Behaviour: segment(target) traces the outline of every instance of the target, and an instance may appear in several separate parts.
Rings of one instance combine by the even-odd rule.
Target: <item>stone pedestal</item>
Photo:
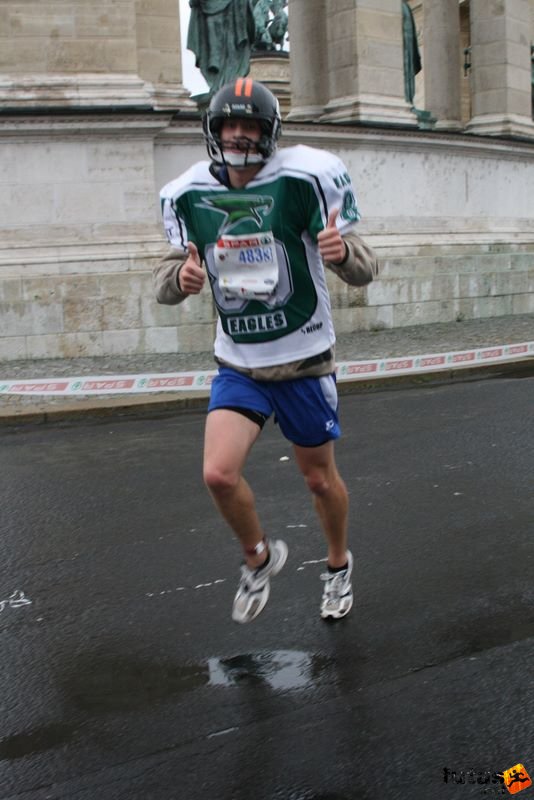
[[[253,54],[251,58],[250,67],[250,77],[263,83],[268,87],[279,100],[282,118],[286,118],[291,108],[290,63],[289,53],[274,51],[270,52]]]
[[[531,71],[529,30],[531,6],[530,0],[500,0],[496,3],[485,0],[471,0],[471,54],[472,118],[467,127],[468,132],[481,135],[507,136],[534,139],[534,125],[531,115]]]

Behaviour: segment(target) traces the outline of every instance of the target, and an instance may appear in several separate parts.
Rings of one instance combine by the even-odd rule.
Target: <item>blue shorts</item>
[[[338,401],[335,374],[314,378],[301,378],[283,381],[258,381],[227,367],[221,367],[212,383],[208,411],[225,408],[255,412],[267,419],[274,413],[283,435],[294,444],[306,447],[318,446],[340,437],[340,428],[337,415]]]

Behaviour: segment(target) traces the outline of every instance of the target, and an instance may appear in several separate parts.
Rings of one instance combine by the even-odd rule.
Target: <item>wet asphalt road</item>
[[[509,795],[499,783],[469,783],[522,762],[534,778],[534,698],[533,378],[505,379],[341,397],[342,438],[337,457],[350,492],[352,549],[356,557],[356,606],[351,616],[338,624],[323,623],[318,616],[324,546],[306,490],[279,430],[268,424],[246,471],[259,496],[259,507],[268,532],[286,537],[291,552],[286,568],[273,582],[270,603],[255,624],[237,627],[229,617],[238,575],[239,550],[216,515],[200,481],[203,413],[183,413],[178,416],[1,429],[0,643],[1,647],[0,800],[352,800],[363,799],[458,800]],[[444,781],[444,769],[468,772],[465,784]],[[534,785],[519,795],[534,799]]]

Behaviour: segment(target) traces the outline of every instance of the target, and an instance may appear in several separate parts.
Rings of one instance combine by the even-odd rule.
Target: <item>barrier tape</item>
[[[217,370],[173,373],[103,376],[6,381],[0,381],[0,395],[48,395],[81,396],[119,394],[139,394],[168,392],[208,391]],[[534,356],[534,341],[461,351],[396,358],[370,359],[362,361],[345,361],[337,363],[337,378],[338,382],[379,379],[394,375],[418,374],[516,361]]]

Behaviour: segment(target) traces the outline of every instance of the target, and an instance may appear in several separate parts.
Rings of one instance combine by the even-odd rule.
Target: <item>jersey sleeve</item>
[[[173,248],[187,252],[187,244],[189,240],[188,232],[186,224],[176,205],[170,197],[162,196],[161,200],[163,221],[165,233],[170,244]]]
[[[312,205],[311,215],[308,231],[315,242],[319,232],[325,228],[330,214],[333,210],[338,209],[339,213],[336,220],[336,224],[341,234],[348,233],[361,218],[355,193],[351,178],[345,165],[338,157],[328,153],[323,153],[321,168],[315,172],[315,191],[317,202]]]
[[[189,200],[190,191],[199,181],[203,184],[210,178],[208,170],[209,162],[198,162],[176,179],[165,185],[160,192],[161,209],[166,237],[173,248],[187,252],[187,242],[197,240],[194,229],[194,211]]]

